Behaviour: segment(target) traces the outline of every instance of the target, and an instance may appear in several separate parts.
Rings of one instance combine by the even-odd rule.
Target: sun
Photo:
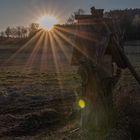
[[[46,30],[51,30],[55,24],[59,23],[58,22],[57,18],[53,16],[51,16],[47,15],[49,16],[44,16],[39,19],[39,21],[40,27]]]

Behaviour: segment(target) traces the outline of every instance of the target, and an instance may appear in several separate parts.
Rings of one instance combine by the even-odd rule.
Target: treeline
[[[8,27],[3,31],[0,32],[0,44],[2,44],[15,43],[15,44],[17,43],[24,42],[34,35],[39,29],[39,24],[35,23],[31,23],[33,24],[29,25],[29,27],[20,26],[14,27]]]
[[[140,9],[126,9],[124,10],[112,10],[108,12],[104,13],[105,18],[106,17],[110,17],[115,19],[119,25],[121,29],[121,30],[124,34],[124,40],[127,41],[136,40],[140,40]],[[31,38],[39,29],[39,24],[35,23],[33,23],[27,27],[22,26],[14,27],[8,27],[3,31],[0,32],[0,44],[6,42],[10,44],[11,42],[9,41],[15,41],[15,43],[19,42],[24,42]],[[66,24],[73,24],[75,21],[75,14],[83,14],[86,12],[82,9],[80,9],[75,12],[71,14],[71,15],[67,21]]]
[[[119,26],[121,30],[124,35],[124,40],[127,41],[136,40],[140,40],[140,9],[125,9],[123,10],[112,10],[104,13],[104,17],[107,17],[115,19],[115,20],[118,24],[118,26]],[[66,23],[67,24],[73,24],[75,21],[75,15],[85,14],[85,11],[82,9],[78,9],[77,11],[72,13],[70,17],[68,19]]]
[[[105,13],[105,16],[114,18],[119,24],[121,29],[124,34],[124,40],[128,41],[135,40],[140,40],[140,9],[127,9],[123,10],[112,10],[108,12]]]

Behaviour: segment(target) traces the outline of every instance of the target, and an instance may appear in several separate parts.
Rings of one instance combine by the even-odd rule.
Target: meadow
[[[77,73],[77,68],[75,68],[70,65],[71,55],[71,48],[67,48],[67,53],[70,54],[69,61],[59,49],[59,53],[58,51],[60,57],[58,61],[59,61],[59,67],[56,67],[54,60],[53,55],[50,50],[48,50],[45,58],[42,58],[42,51],[40,50],[32,62],[32,64],[30,58],[32,49],[30,48],[18,53],[13,58],[13,54],[18,50],[20,46],[0,46],[0,109],[0,113],[1,111],[0,120],[0,133],[1,137],[7,137],[3,139],[7,139],[10,137],[21,137],[28,134],[30,138],[32,134],[33,135],[37,135],[41,133],[45,133],[45,135],[49,135],[53,128],[53,132],[59,129],[62,129],[68,125],[67,131],[70,130],[75,129],[75,122],[69,125],[69,121],[74,120],[71,118],[74,118],[77,106],[75,100],[76,102],[76,94],[77,90],[80,86],[80,79]],[[38,118],[34,118],[35,115]],[[28,120],[32,120],[31,122]]]
[[[13,139],[18,140],[26,139],[43,140],[76,140],[80,139],[81,134],[80,125],[80,110],[78,107],[77,100],[78,100],[81,88],[81,80],[77,72],[77,67],[71,66],[72,47],[68,46],[67,45],[66,49],[67,58],[61,50],[57,50],[57,58],[55,61],[53,55],[52,50],[48,50],[42,57],[42,50],[38,51],[38,53],[31,59],[32,46],[19,53],[16,53],[20,46],[8,46],[0,46],[0,139],[5,140],[9,140]],[[124,70],[120,79],[114,91],[115,95],[115,100],[116,106],[121,104],[117,103],[124,99],[121,94],[122,92],[120,88],[127,89],[129,90],[130,85],[132,89],[136,89],[138,85],[136,81],[132,76],[128,69]],[[128,44],[125,48],[126,53],[131,61],[133,65],[136,69],[139,74],[140,72],[140,47],[137,45],[130,46]],[[132,94],[130,98],[136,98],[135,103],[139,105],[139,95],[134,96]],[[124,95],[125,98],[128,95]]]

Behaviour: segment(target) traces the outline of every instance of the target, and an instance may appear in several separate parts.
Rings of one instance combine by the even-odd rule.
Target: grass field
[[[13,54],[19,49],[19,46],[0,46],[0,82],[0,110],[1,114],[0,117],[0,133],[2,138],[4,135],[4,139],[19,137],[19,139],[25,135],[30,135],[25,138],[31,138],[34,134],[34,139],[43,133],[45,135],[51,135],[52,131],[57,134],[50,136],[45,136],[53,139],[59,135],[63,137],[68,134],[61,134],[74,129],[75,129],[77,122],[73,121],[74,116],[75,118],[75,111],[77,107],[75,103],[76,97],[76,93],[80,86],[80,78],[78,77],[76,68],[71,67],[70,63],[71,55],[71,49],[66,47],[67,58],[59,49],[57,60],[58,66],[54,61],[54,57],[49,49],[46,54],[47,57],[42,57],[42,53],[41,49],[35,56],[33,61],[30,58],[31,52],[30,48],[25,50],[18,53],[13,58]],[[37,124],[33,127],[34,122],[24,127],[20,124],[26,124],[27,118],[32,118],[33,115],[39,115],[38,118],[44,115],[44,113],[49,114],[50,112],[50,116],[46,116],[44,120],[34,120]],[[10,118],[14,122],[8,122]],[[32,127],[33,128],[26,131],[26,129]],[[8,116],[8,120],[3,119]],[[11,136],[6,136],[11,133]],[[20,130],[17,132],[15,131]],[[15,132],[17,135],[16,137]],[[48,120],[48,122],[45,121]]]
[[[78,97],[77,96],[80,91],[81,86],[81,82],[80,78],[77,74],[77,68],[70,65],[72,50],[70,47],[66,47],[67,59],[61,50],[57,50],[57,59],[53,63],[53,54],[51,54],[52,50],[48,50],[45,55],[42,56],[42,49],[35,55],[33,61],[30,56],[32,48],[22,51],[13,57],[13,55],[21,46],[0,46],[0,115],[0,139],[5,140],[11,140],[16,139],[20,140],[24,139],[28,140],[32,139],[37,140],[80,140],[80,131],[79,120],[80,122],[78,107],[76,101]],[[126,52],[129,58],[136,69],[140,74],[140,47],[136,46],[126,46]],[[128,70],[124,70],[121,78],[116,88],[130,86],[138,86],[135,80],[131,74]]]

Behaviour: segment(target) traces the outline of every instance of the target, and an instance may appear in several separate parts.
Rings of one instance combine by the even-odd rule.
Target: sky
[[[80,8],[84,9],[87,12],[89,12],[91,7],[94,6],[97,8],[104,8],[105,10],[116,9],[135,8],[140,8],[140,0],[0,0],[0,30],[5,30],[6,27],[9,26],[13,27],[18,26],[28,26],[30,23],[35,22],[37,21],[39,17],[46,14],[53,15],[59,18],[60,23],[62,23],[75,11]]]

